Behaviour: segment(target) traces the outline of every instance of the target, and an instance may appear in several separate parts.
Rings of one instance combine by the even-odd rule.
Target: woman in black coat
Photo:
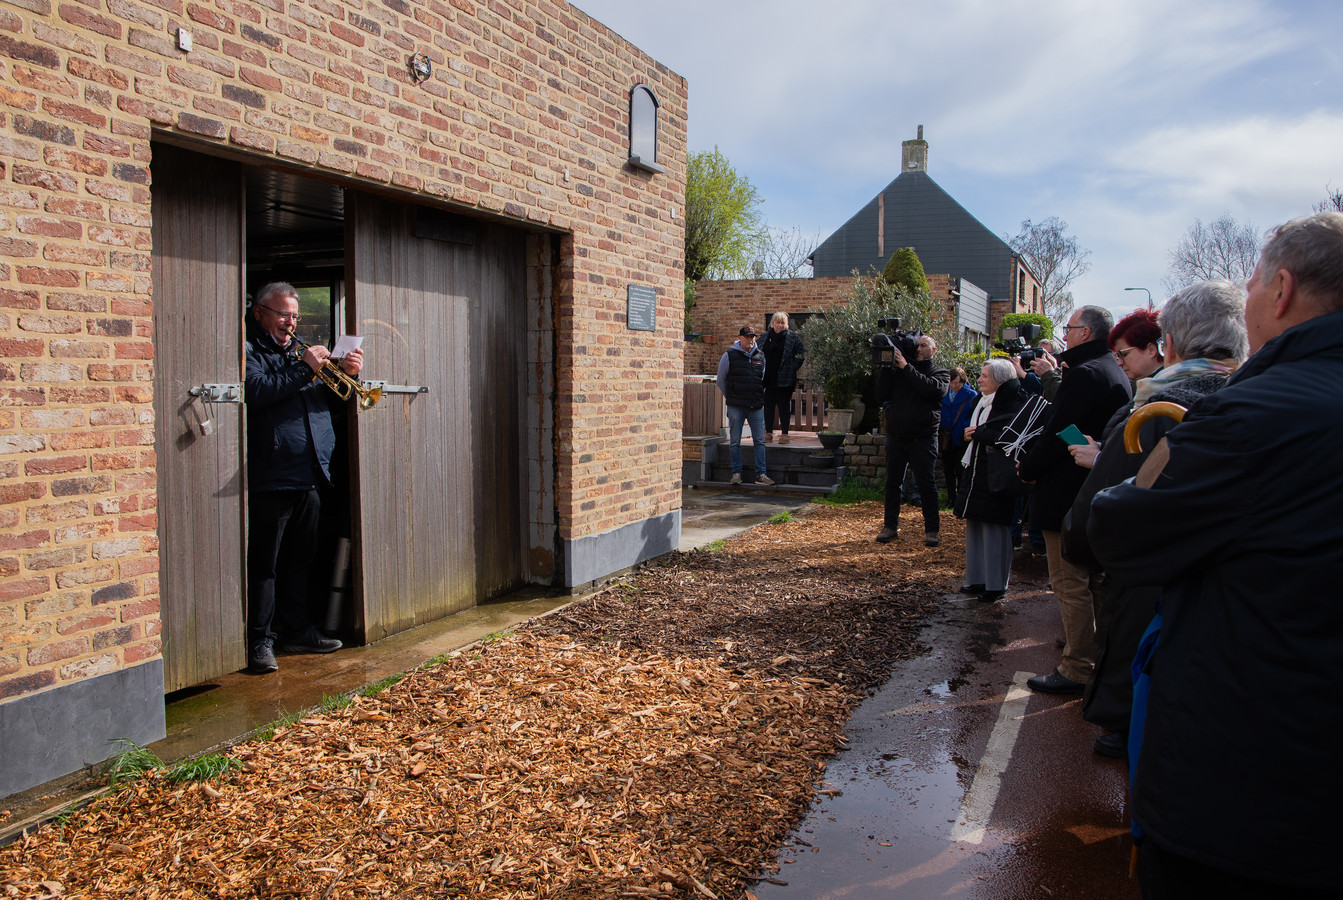
[[[1005,594],[1010,574],[1012,551],[1010,528],[1015,498],[1013,494],[992,492],[989,485],[990,456],[997,456],[995,463],[1012,465],[995,443],[1021,409],[1026,396],[1010,362],[1002,358],[988,360],[982,368],[978,382],[982,395],[963,434],[968,445],[963,461],[965,467],[955,504],[955,514],[965,520],[966,573],[961,592],[978,594],[981,601],[992,602],[1001,599]]]

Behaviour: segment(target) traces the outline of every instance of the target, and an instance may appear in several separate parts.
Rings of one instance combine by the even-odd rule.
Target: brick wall
[[[564,233],[556,296],[555,404],[558,528],[563,538],[582,537],[679,509],[683,233],[686,83],[578,9],[550,0],[289,0],[0,0],[0,701],[155,657],[159,651],[155,474],[152,395],[151,137],[171,137],[257,163],[280,163],[424,202],[444,203]],[[642,81],[658,95],[662,176],[627,167],[628,90]],[[625,325],[625,286],[634,281],[658,289],[657,332],[630,332]],[[429,55],[435,74],[422,85],[413,83],[406,64],[415,51]],[[194,49],[178,50],[178,28],[191,32]]]
[[[691,318],[693,328],[704,339],[685,343],[685,373],[690,374],[714,374],[721,356],[737,338],[740,326],[749,324],[759,332],[765,327],[767,317],[780,310],[790,314],[816,312],[843,299],[849,293],[853,282],[851,276],[818,278],[700,281],[696,287],[696,299]]]
[[[774,312],[783,311],[790,314],[819,312],[828,306],[844,302],[851,291],[854,280],[850,275],[817,278],[704,281],[697,284],[696,304],[692,312],[692,324],[703,340],[685,343],[685,373],[690,374],[714,374],[723,353],[737,339],[740,326],[750,324],[759,332]],[[951,275],[932,274],[927,276],[932,297],[949,297]],[[948,309],[948,322],[954,324],[955,311],[953,306]]]

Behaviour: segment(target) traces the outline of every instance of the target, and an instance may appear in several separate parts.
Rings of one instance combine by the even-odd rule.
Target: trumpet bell
[[[360,394],[358,406],[361,411],[370,409],[378,403],[382,395],[382,389],[379,385],[369,389],[359,389]]]

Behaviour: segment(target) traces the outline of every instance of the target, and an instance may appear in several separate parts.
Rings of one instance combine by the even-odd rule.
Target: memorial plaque
[[[631,284],[627,287],[627,325],[630,330],[656,331],[656,321],[657,289],[648,286]]]

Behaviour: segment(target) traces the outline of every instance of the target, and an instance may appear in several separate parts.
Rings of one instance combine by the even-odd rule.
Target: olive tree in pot
[[[865,404],[868,416],[853,415],[852,427],[860,431],[874,426],[881,413],[875,395],[875,372],[872,364],[871,337],[878,332],[877,320],[900,317],[904,331],[918,329],[935,337],[939,347],[939,356],[945,348],[955,355],[959,350],[953,325],[944,300],[932,298],[926,291],[918,292],[890,284],[878,276],[855,275],[848,293],[809,318],[798,330],[808,350],[801,376],[809,383],[823,385],[827,407],[832,420],[825,430],[836,430],[835,410],[853,410],[855,402]]]

